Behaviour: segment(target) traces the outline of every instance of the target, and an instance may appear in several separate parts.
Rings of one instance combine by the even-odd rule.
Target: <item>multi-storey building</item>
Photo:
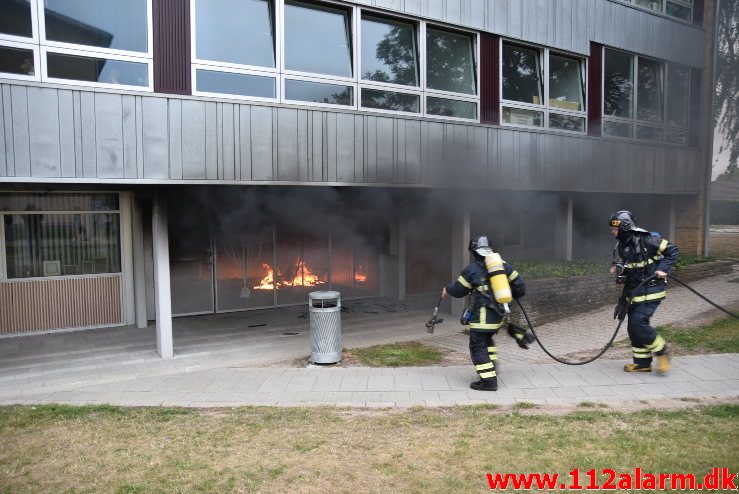
[[[307,291],[324,288],[339,290],[344,298],[385,295],[401,299],[438,290],[466,263],[469,232],[487,232],[507,259],[608,257],[612,244],[605,221],[612,210],[629,207],[641,222],[675,240],[685,252],[700,253],[704,245],[714,12],[714,0],[0,0],[0,269],[0,334],[65,328],[157,323],[160,354],[172,356],[171,315],[215,313],[305,303]]]

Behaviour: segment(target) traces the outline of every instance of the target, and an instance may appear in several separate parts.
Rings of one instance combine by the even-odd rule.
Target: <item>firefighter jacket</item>
[[[634,231],[624,239],[620,239],[617,248],[618,254],[625,267],[624,275],[626,276],[624,291],[625,297],[633,304],[663,299],[666,295],[666,279],[656,278],[644,284],[637,289],[638,285],[651,276],[658,270],[669,274],[679,255],[678,247],[654,233]]]
[[[475,260],[463,269],[457,280],[446,287],[447,293],[456,298],[461,298],[471,293],[470,307],[472,318],[469,325],[471,330],[495,332],[504,325],[502,310],[494,299],[490,285],[487,271],[483,260]],[[504,261],[504,270],[511,286],[511,291],[514,298],[519,298],[525,294],[525,285],[522,276]]]

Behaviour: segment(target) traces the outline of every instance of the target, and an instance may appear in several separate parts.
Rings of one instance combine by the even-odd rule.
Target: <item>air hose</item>
[[[548,356],[560,363],[567,365],[582,365],[590,363],[601,357],[612,345],[616,337],[625,318],[620,320],[612,336],[606,345],[593,357],[583,361],[570,361],[562,359],[554,355],[546,349],[540,340],[525,310],[518,299],[515,300],[521,310],[535,338],[537,343]],[[684,286],[710,304],[726,313],[732,317],[739,319],[739,316],[718,305],[699,293],[690,286],[671,275],[668,275],[669,278]],[[642,286],[656,277],[656,274],[647,278],[634,288],[632,292],[635,292]]]

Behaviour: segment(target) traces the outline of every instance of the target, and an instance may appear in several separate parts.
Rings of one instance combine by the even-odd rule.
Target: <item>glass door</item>
[[[214,309],[213,249],[212,244],[212,236],[206,227],[207,223],[177,221],[178,217],[183,219],[184,215],[170,214],[169,240],[172,313],[176,316],[213,313]]]

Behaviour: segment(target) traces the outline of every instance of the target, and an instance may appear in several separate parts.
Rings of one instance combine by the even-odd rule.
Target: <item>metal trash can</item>
[[[310,361],[321,364],[340,362],[342,355],[341,332],[341,324],[340,313],[341,309],[340,292],[336,291],[316,291],[310,292],[308,301],[310,316],[311,352]]]

